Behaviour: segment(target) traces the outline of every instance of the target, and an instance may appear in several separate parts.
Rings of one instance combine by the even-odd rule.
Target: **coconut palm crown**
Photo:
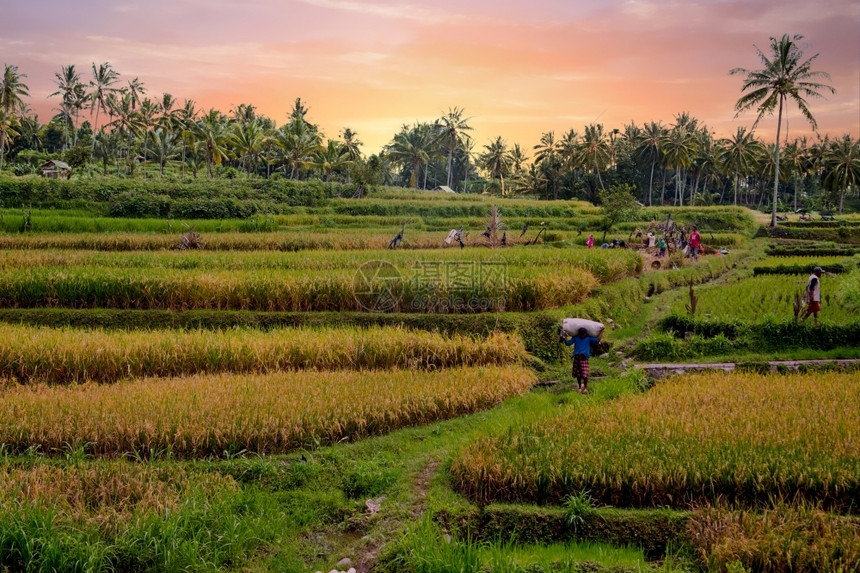
[[[776,135],[774,189],[771,226],[775,227],[777,223],[777,205],[779,162],[779,141],[784,106],[788,99],[794,101],[813,129],[817,131],[817,123],[807,104],[806,97],[824,98],[821,92],[828,91],[835,95],[836,89],[818,80],[830,80],[830,76],[825,72],[812,70],[812,64],[817,59],[818,53],[804,60],[803,50],[796,44],[804,37],[800,35],[789,36],[785,34],[780,38],[770,37],[770,55],[766,54],[757,47],[755,48],[763,65],[763,69],[753,70],[738,68],[730,69],[730,75],[745,74],[741,91],[745,94],[735,104],[736,117],[745,111],[755,107],[758,114],[753,130],[763,116],[778,110],[778,122]]]

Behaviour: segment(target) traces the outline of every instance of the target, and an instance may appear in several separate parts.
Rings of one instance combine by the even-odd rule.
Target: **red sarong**
[[[584,354],[578,354],[574,356],[572,371],[573,378],[588,378],[590,373],[589,360]]]

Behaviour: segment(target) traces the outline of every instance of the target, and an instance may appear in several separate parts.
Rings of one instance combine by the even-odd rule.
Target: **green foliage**
[[[634,355],[643,360],[665,361],[712,356],[730,356],[734,353],[752,350],[767,352],[776,352],[789,349],[810,349],[823,351],[855,346],[860,337],[860,321],[837,324],[822,323],[819,327],[809,323],[798,323],[793,320],[766,320],[759,322],[746,322],[740,319],[718,319],[696,318],[675,312],[661,319],[658,325],[660,331],[639,341],[633,351]],[[694,333],[687,341],[683,337],[683,333]]]
[[[145,218],[146,217],[167,217],[170,213],[170,198],[165,195],[138,194],[131,192],[123,192],[112,196],[109,201],[109,210],[110,216],[115,217]]]
[[[145,202],[155,201],[168,203],[170,210],[179,216],[194,214],[196,218],[222,218],[226,212],[238,213],[243,217],[257,212],[284,213],[296,206],[318,206],[343,193],[350,193],[351,187],[317,181],[300,182],[283,179],[279,180],[235,179],[227,187],[223,181],[199,179],[176,182],[160,179],[140,180],[117,178],[101,178],[64,180],[30,176],[13,178],[0,178],[0,202],[7,205],[30,203],[36,206],[56,207],[69,200],[80,199],[92,204],[121,203],[128,201],[128,196],[143,197]],[[194,208],[195,201],[205,207]],[[124,210],[117,206],[117,212]]]
[[[635,187],[627,184],[613,185],[608,189],[599,191],[599,195],[602,212],[605,222],[603,230],[608,231],[617,223],[631,219],[635,216],[638,206],[633,192]]]
[[[393,484],[399,476],[397,472],[373,460],[353,462],[349,467],[343,471],[343,490],[348,499],[360,499],[378,496]]]
[[[859,307],[860,307],[860,270],[855,270],[843,279],[840,291],[842,299],[845,303]]]
[[[767,252],[768,256],[775,257],[793,257],[814,256],[829,257],[827,256],[840,257],[850,257],[857,253],[857,249],[849,248],[841,248],[834,246],[789,246],[773,245],[768,247]]]
[[[577,493],[569,494],[564,501],[564,505],[566,512],[565,520],[570,529],[575,533],[585,525],[587,519],[596,513],[592,498],[589,491],[583,490]]]
[[[79,144],[68,149],[63,155],[63,159],[72,169],[79,168],[87,164],[91,157],[92,151],[89,145]]]

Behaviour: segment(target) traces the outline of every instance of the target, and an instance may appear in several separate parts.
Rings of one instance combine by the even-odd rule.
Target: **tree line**
[[[259,113],[255,105],[242,103],[225,113],[217,109],[199,110],[192,99],[178,100],[168,92],[152,97],[138,78],[123,81],[109,63],[92,64],[88,79],[73,65],[63,66],[55,75],[57,113],[44,125],[25,103],[30,91],[16,65],[6,65],[0,89],[0,168],[19,175],[32,173],[48,158],[60,158],[80,173],[135,177],[281,177],[357,183],[359,188],[376,185],[396,185],[426,189],[446,185],[457,191],[536,196],[551,199],[579,197],[599,202],[600,192],[614,185],[630,185],[642,204],[677,205],[740,204],[772,209],[776,224],[776,211],[843,208],[845,197],[858,193],[860,178],[860,144],[849,135],[794,138],[767,144],[753,132],[761,118],[779,109],[779,125],[785,103],[794,101],[813,128],[817,127],[805,97],[821,97],[821,91],[835,91],[819,80],[828,76],[810,68],[816,56],[805,60],[796,43],[800,36],[771,38],[771,52],[758,51],[763,67],[757,70],[735,69],[730,73],[745,75],[741,96],[734,108],[740,113],[755,108],[759,116],[751,128],[739,127],[734,135],[718,139],[707,125],[686,112],[676,114],[672,123],[650,122],[607,128],[598,122],[562,132],[546,131],[530,149],[497,137],[479,149],[471,133],[471,120],[460,107],[451,108],[435,121],[402,126],[380,153],[364,156],[358,134],[347,126],[332,140],[311,120],[307,104],[297,97],[283,125]],[[766,190],[773,181],[773,196]]]

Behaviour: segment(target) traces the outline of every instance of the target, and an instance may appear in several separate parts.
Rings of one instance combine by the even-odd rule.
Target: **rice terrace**
[[[552,131],[527,148],[497,140],[471,152],[468,119],[458,107],[435,122],[404,125],[382,152],[365,156],[353,131],[326,139],[299,98],[281,128],[246,103],[227,114],[141,98],[142,93],[115,84],[116,71],[92,64],[97,79],[88,86],[67,66],[57,75],[61,112],[44,126],[26,112],[27,87],[16,67],[7,65],[0,110],[0,572],[228,571],[427,573],[769,572],[860,571],[860,144],[850,135],[766,142],[745,129],[722,139],[693,116],[608,130],[597,121],[557,138]],[[782,99],[762,102],[747,92],[735,106],[767,116]],[[823,78],[801,65],[801,93],[829,92]],[[797,65],[798,47],[785,35],[770,46]],[[86,93],[95,117],[83,122],[74,96]],[[736,69],[748,90],[761,78],[751,71]],[[681,374],[651,376],[649,366]]]

